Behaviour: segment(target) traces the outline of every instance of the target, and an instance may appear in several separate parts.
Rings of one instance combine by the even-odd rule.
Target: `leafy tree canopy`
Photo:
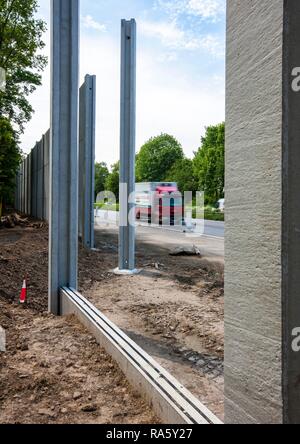
[[[0,0],[0,67],[6,71],[6,87],[4,91],[0,91],[0,116],[5,116],[16,126],[21,134],[24,130],[24,124],[29,121],[33,113],[33,109],[27,98],[41,83],[41,74],[47,63],[47,58],[39,53],[41,49],[45,46],[42,40],[42,36],[46,29],[45,23],[41,20],[34,17],[38,7],[38,0]]]
[[[16,173],[18,169],[21,159],[21,157],[17,142],[17,137],[10,123],[6,118],[0,117],[0,217],[2,212],[2,201],[8,202],[12,200],[14,194]]]
[[[176,161],[169,171],[164,181],[173,182],[177,182],[179,190],[182,194],[187,191],[191,191],[193,192],[197,191],[197,182],[194,176],[193,165],[193,160],[186,158]]]
[[[118,162],[113,165],[112,166],[112,170],[110,174],[108,176],[105,183],[105,191],[109,191],[113,192],[116,197],[117,202],[119,199],[119,166],[120,166],[119,162]]]
[[[224,197],[224,172],[225,142],[225,123],[208,127],[205,135],[202,139],[202,143],[197,153],[195,153],[194,164],[194,174],[198,183],[198,189],[205,192],[206,202],[210,204],[215,204],[220,198]]]
[[[102,162],[100,163],[96,163],[95,166],[95,199],[100,192],[105,191],[105,185],[107,178],[109,175],[109,171],[106,163]]]
[[[172,166],[179,160],[184,158],[182,147],[178,141],[173,136],[166,134],[161,134],[161,135],[150,139],[141,149],[136,158],[136,178],[137,182],[153,182],[165,180],[168,173]]]

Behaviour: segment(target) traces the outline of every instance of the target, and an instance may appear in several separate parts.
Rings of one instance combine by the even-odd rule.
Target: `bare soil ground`
[[[0,423],[57,423],[154,424],[159,422],[151,410],[128,384],[122,372],[106,353],[96,343],[94,339],[73,317],[65,318],[57,318],[46,313],[47,303],[47,228],[36,229],[17,227],[13,229],[0,229],[0,324],[6,331],[7,353],[0,353]],[[24,273],[28,273],[29,281],[28,305],[24,309],[17,304]],[[88,268],[89,254],[81,251],[83,266]],[[98,257],[96,253],[89,261],[93,262]]]
[[[87,251],[80,248],[79,261],[79,281],[80,291],[104,313],[171,373],[218,416],[223,420],[223,363],[224,331],[223,264],[198,257],[173,257],[161,246],[138,243],[137,248],[138,267],[142,268],[141,274],[133,277],[117,277],[111,272],[117,266],[117,235],[108,231],[96,230],[96,245],[99,251]],[[7,302],[17,302],[24,274],[28,272],[28,309],[33,317],[38,319],[47,308],[47,268],[48,238],[47,227],[26,229],[17,227],[12,230],[0,229],[0,306],[10,307]],[[129,397],[136,403],[138,422],[153,422],[153,416],[139,399]],[[91,417],[97,421],[118,421],[112,415],[103,413],[106,403],[105,396],[101,405],[102,417]],[[79,421],[87,421],[86,415],[81,412],[81,402],[79,398],[76,409]],[[52,422],[67,421],[71,417],[66,412],[64,417],[58,413]],[[51,324],[62,321],[46,317],[41,320],[40,327],[47,318]],[[71,320],[67,327],[75,330],[80,327]],[[129,422],[137,418],[129,414],[122,421]],[[18,351],[16,359],[22,361],[22,356],[26,351]],[[84,360],[80,356],[83,351],[79,350],[77,356],[78,361]],[[11,393],[7,398],[8,405],[15,394]],[[50,419],[38,416],[39,422]],[[112,378],[110,388],[116,386]],[[79,389],[80,392],[88,393],[88,390]],[[67,380],[63,386],[69,386]],[[146,415],[139,417],[142,411]],[[20,309],[13,306],[14,311]],[[59,350],[57,357],[62,354]],[[84,366],[88,365],[88,358]],[[25,383],[26,378],[20,380]],[[53,396],[53,403],[57,396]],[[86,369],[82,372],[87,375]]]
[[[137,247],[137,266],[143,270],[139,275],[128,277],[116,276],[110,272],[117,265],[117,233],[96,229],[96,243],[101,253],[101,267],[98,271],[98,276],[102,276],[101,282],[94,282],[91,287],[90,281],[82,280],[81,289],[86,297],[162,365],[220,418],[224,419],[224,387],[223,368],[224,346],[224,293],[223,289],[224,275],[224,268],[222,263],[198,257],[172,257],[164,246],[138,242]]]

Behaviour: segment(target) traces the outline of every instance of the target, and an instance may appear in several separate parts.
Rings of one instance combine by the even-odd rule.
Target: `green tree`
[[[198,189],[205,192],[206,203],[215,204],[220,198],[224,197],[224,174],[225,166],[224,168],[225,146],[225,123],[218,124],[220,125],[211,126],[206,129],[206,133],[202,140],[201,146],[195,155],[194,160],[194,174],[198,183]]]
[[[137,182],[150,182],[163,181],[171,168],[178,160],[182,160],[184,157],[182,147],[178,141],[173,136],[166,134],[162,134],[159,136],[152,138],[147,142],[142,147],[136,158],[136,178]]]
[[[182,194],[186,191],[193,191],[191,192],[197,191],[197,182],[194,176],[193,165],[193,160],[186,158],[176,161],[169,171],[167,175],[164,180],[170,182],[177,182],[179,189]]]
[[[105,190],[113,192],[115,196],[117,201],[119,200],[119,175],[120,163],[118,162],[113,165],[112,166],[112,170],[110,174],[108,176],[105,183]]]
[[[102,162],[100,163],[96,163],[95,166],[95,199],[100,192],[105,191],[105,185],[107,178],[109,175],[109,171],[106,163]]]
[[[0,217],[2,214],[2,208],[3,202],[10,203],[14,195],[16,174],[21,160],[20,150],[19,152],[16,134],[7,118],[0,117]]]
[[[29,121],[34,111],[27,98],[41,83],[41,74],[47,63],[47,58],[38,52],[44,47],[42,36],[46,29],[45,23],[41,20],[34,17],[38,7],[38,0],[0,0],[0,67],[6,71],[6,87],[4,91],[0,91],[0,116],[5,116],[17,127],[21,134],[24,130],[24,124]]]

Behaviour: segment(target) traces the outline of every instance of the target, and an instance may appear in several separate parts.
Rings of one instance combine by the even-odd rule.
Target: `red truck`
[[[136,203],[136,216],[137,220],[146,221],[149,223],[164,225],[182,225],[184,215],[183,200],[181,194],[178,189],[177,183],[173,182],[150,182],[146,183],[137,183],[135,195]]]

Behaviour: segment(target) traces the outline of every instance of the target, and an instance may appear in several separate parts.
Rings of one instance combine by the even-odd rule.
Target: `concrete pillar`
[[[20,213],[21,211],[21,164],[18,171],[18,194],[17,198],[18,202],[16,203],[18,203],[18,207],[17,208]]]
[[[299,197],[300,177],[300,79],[300,2],[296,0],[228,0],[227,5],[227,95],[226,126],[226,243],[225,266],[225,414],[227,423],[300,423],[300,300],[299,296],[300,280],[300,201]]]
[[[31,153],[32,153],[32,174],[31,181],[32,201],[32,210],[31,215],[36,218],[37,216],[37,146],[36,144]]]
[[[43,208],[44,186],[44,158],[43,139],[42,139],[38,142],[37,147],[37,218],[42,220],[44,216],[43,212]]]
[[[78,224],[78,95],[79,89],[78,78],[79,56],[79,0],[51,0],[52,9],[51,60],[52,66],[51,83],[51,119],[50,152],[50,217],[49,274],[49,310],[55,314],[60,314],[59,288],[63,286],[77,287]]]
[[[19,204],[18,199],[19,201],[18,197],[19,193],[19,169],[16,175],[16,180],[15,197],[14,206],[17,211],[19,210]]]
[[[128,203],[128,198],[135,190],[135,149],[136,127],[136,23],[133,19],[129,21],[122,20],[121,27],[121,114],[120,137],[120,220],[119,243],[119,271],[135,271],[135,228],[132,224],[128,223],[128,216],[130,211],[134,210],[134,202]]]
[[[21,196],[21,211],[24,215],[25,211],[25,160],[23,160],[22,164],[22,168],[21,185],[21,191],[22,189]]]
[[[22,179],[22,166],[20,166],[18,176],[18,181],[19,185],[18,188],[18,211],[21,212],[21,191],[22,185],[21,187]]]
[[[23,162],[24,164],[24,205],[24,214],[28,215],[27,210],[27,198],[28,194],[27,183],[27,165],[28,165],[27,161],[27,157],[26,156]]]
[[[32,157],[30,152],[29,155],[27,157],[28,166],[27,173],[27,214],[30,215],[31,215],[31,159]]]
[[[20,211],[20,183],[21,167],[19,167],[16,178],[16,185],[15,202],[15,207],[17,211]]]
[[[26,161],[26,200],[25,204],[26,210],[26,214],[28,215],[30,214],[29,207],[29,192],[30,194],[29,185],[29,171],[30,167],[29,162],[29,157],[27,154]]]
[[[22,161],[20,168],[20,211],[22,214],[22,201],[23,185],[23,163]]]
[[[27,154],[26,163],[26,214],[29,215],[30,215],[29,199],[30,193],[29,179],[30,175],[30,160],[28,155]]]
[[[94,248],[94,224],[95,182],[95,114],[96,92],[96,76],[86,75],[84,84],[80,87],[79,127],[79,233],[82,239],[83,245],[87,248]]]
[[[44,178],[43,176],[44,182],[44,216],[45,220],[49,221],[49,160],[50,138],[50,131],[47,131],[45,135],[43,136],[44,144]]]

